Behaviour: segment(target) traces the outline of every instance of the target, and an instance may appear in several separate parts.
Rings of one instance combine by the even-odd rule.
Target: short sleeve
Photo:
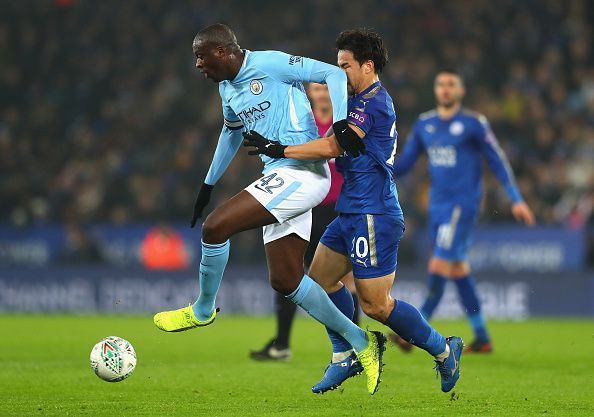
[[[373,124],[373,117],[370,112],[363,108],[359,107],[354,107],[348,110],[347,121],[352,124],[358,127],[366,134],[368,134]]]

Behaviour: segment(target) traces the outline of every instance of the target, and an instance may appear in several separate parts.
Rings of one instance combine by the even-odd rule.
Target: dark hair
[[[441,74],[448,74],[453,75],[458,77],[463,85],[464,85],[464,80],[460,72],[454,68],[450,67],[445,67],[441,69],[436,73],[436,77]]]
[[[216,23],[205,28],[199,31],[196,35],[194,39],[195,44],[198,40],[206,42],[213,43],[218,46],[233,46],[237,45],[237,41],[236,37],[234,33],[229,27],[225,25],[220,23]]]
[[[361,29],[347,30],[340,33],[336,40],[336,48],[339,50],[347,50],[352,52],[355,59],[361,64],[370,60],[374,63],[375,72],[380,73],[388,62],[388,53],[381,37],[377,32],[362,28]]]

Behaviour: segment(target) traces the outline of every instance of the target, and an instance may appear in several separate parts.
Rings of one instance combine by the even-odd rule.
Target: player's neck
[[[371,77],[370,77],[362,82],[360,87],[356,94],[359,94],[367,89],[372,85],[379,81],[379,75],[375,74]]]
[[[450,119],[453,117],[460,111],[461,107],[461,103],[457,103],[457,104],[448,107],[442,106],[437,105],[437,110],[438,116],[442,119]]]
[[[230,77],[229,80],[234,80],[237,76],[240,71],[243,64],[245,58],[245,54],[244,50],[240,49],[238,51],[233,53],[233,59],[231,65]]]

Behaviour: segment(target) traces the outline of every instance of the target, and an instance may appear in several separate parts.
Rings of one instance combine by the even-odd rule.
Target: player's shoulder
[[[277,65],[282,62],[285,62],[290,65],[293,65],[301,63],[302,57],[288,54],[288,53],[276,50],[262,50],[258,51],[250,51],[248,58],[248,65],[254,65],[263,66],[269,65],[273,66]]]
[[[438,117],[438,114],[436,109],[432,109],[430,110],[422,113],[418,116],[417,121],[417,122],[422,123],[424,123],[432,120]]]
[[[479,112],[466,108],[462,108],[460,112],[460,115],[465,119],[469,121],[477,123],[484,126],[488,125],[488,121],[485,115]]]
[[[380,83],[378,85],[359,97],[357,99],[353,104],[360,111],[380,113],[385,114],[395,114],[393,101],[387,90]]]

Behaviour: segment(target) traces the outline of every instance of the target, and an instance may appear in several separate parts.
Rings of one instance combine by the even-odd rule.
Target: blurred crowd
[[[335,61],[334,39],[342,29],[362,26],[374,28],[384,36],[392,58],[381,79],[396,100],[399,138],[404,141],[417,114],[434,107],[432,84],[436,70],[445,66],[459,69],[467,82],[467,106],[486,115],[509,158],[526,201],[533,208],[540,223],[579,228],[589,223],[594,201],[594,9],[589,0],[543,0],[455,1],[419,0],[346,2],[315,0],[287,3],[275,1],[235,2],[139,0],[93,2],[69,0],[1,2],[0,21],[0,222],[24,225],[46,222],[75,222],[189,221],[196,193],[209,165],[222,121],[217,86],[198,77],[190,44],[197,30],[213,22],[227,22],[236,32],[241,46],[250,49],[278,49],[331,62]],[[410,223],[422,221],[426,202],[427,170],[421,162],[413,174],[399,182],[401,199]],[[262,163],[242,151],[216,190],[218,200],[231,196],[258,176]],[[509,201],[492,176],[486,176],[483,218],[485,222],[510,221]]]

